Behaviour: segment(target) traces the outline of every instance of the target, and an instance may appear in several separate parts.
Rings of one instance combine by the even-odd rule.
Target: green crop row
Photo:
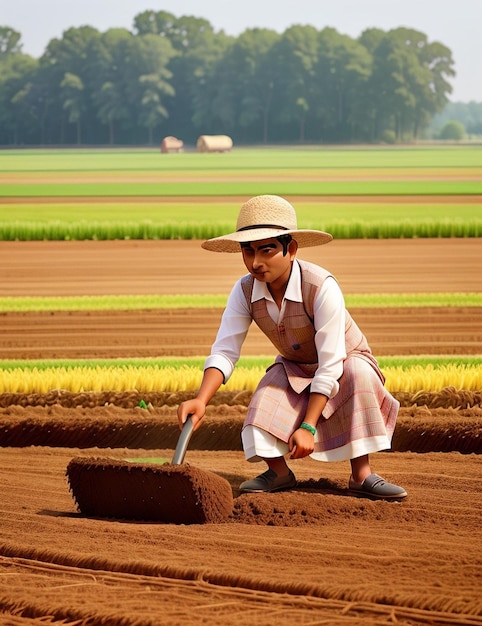
[[[0,371],[11,371],[15,369],[21,369],[25,371],[53,369],[72,369],[77,367],[95,369],[101,369],[114,367],[119,369],[152,367],[162,369],[180,370],[186,367],[197,369],[202,369],[206,357],[167,357],[99,359],[48,359],[26,360],[6,359],[0,360]],[[382,356],[377,358],[381,368],[397,368],[403,370],[408,370],[414,367],[438,369],[442,369],[448,366],[459,368],[467,367],[479,369],[482,365],[482,355],[470,356],[442,355],[411,355],[407,356]],[[238,362],[237,367],[248,369],[255,368],[266,369],[273,361],[273,356],[242,356]]]
[[[80,222],[76,223],[12,222],[0,222],[0,241],[28,241],[113,240],[202,240],[221,235],[232,230],[232,224],[187,223],[183,222],[158,224],[142,220],[138,222]],[[478,238],[482,236],[482,217],[475,217],[468,219],[459,218],[451,220],[440,219],[429,222],[423,218],[416,220],[405,220],[398,222],[367,223],[363,221],[332,221],[317,227],[331,233],[335,239],[449,238],[454,237]]]
[[[0,204],[0,241],[26,240],[165,239],[202,239],[219,235],[232,229],[240,204],[239,200],[216,202],[193,202],[143,203],[128,202],[84,203],[44,203]],[[338,203],[317,201],[306,201],[298,199],[296,203],[299,224],[306,228],[322,229],[331,232],[335,238],[472,237],[482,236],[482,206],[474,203],[388,203],[368,202]]]
[[[0,297],[0,313],[13,312],[67,311],[100,310],[138,310],[161,309],[198,308],[224,308],[226,301],[226,295],[218,294],[195,294],[183,295],[140,295],[80,296],[73,297],[61,296],[39,297],[41,296]],[[431,293],[371,294],[348,294],[344,297],[348,308],[408,307],[482,307],[482,293]]]
[[[0,196],[5,198],[12,197],[146,197],[204,196],[209,197],[243,196],[247,197],[273,193],[284,196],[378,196],[382,196],[461,195],[481,193],[481,183],[476,181],[448,181],[444,180],[416,181],[409,180],[399,181],[327,181],[297,180],[293,181],[279,180],[280,175],[278,171],[271,181],[248,180],[244,181],[185,182],[187,181],[171,182],[162,181],[158,182],[85,182],[75,183],[52,182],[40,183],[36,182],[4,183],[0,189]]]

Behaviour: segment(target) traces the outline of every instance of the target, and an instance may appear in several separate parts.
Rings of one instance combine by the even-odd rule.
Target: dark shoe
[[[408,494],[402,487],[386,482],[383,478],[376,474],[371,474],[361,483],[357,483],[350,476],[349,485],[349,490],[357,495],[364,496],[374,499],[389,500],[399,500],[405,498]]]
[[[240,493],[277,492],[276,491],[288,490],[296,486],[296,479],[292,471],[290,469],[287,476],[279,477],[273,470],[269,469],[266,472],[252,479],[243,482],[239,487]]]

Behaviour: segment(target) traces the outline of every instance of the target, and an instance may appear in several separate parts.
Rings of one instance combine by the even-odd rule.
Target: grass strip
[[[192,201],[166,202],[123,202],[119,200],[100,203],[50,202],[40,203],[0,204],[0,240],[7,241],[52,240],[144,240],[203,239],[229,232],[238,212],[239,201],[210,198],[211,202],[201,202],[193,197]],[[401,202],[374,202],[359,197],[350,202],[325,201],[321,197],[304,201],[298,198],[296,204],[299,223],[305,228],[328,230],[336,239],[438,237],[482,237],[482,205],[475,203],[448,202],[411,203],[408,198]]]
[[[36,370],[41,371],[47,369],[85,367],[94,369],[99,368],[155,367],[160,368],[180,369],[186,366],[193,368],[202,368],[206,357],[202,356],[195,357],[148,357],[101,359],[38,359],[28,360],[6,359],[0,360],[0,371],[13,369]],[[448,365],[477,367],[482,365],[482,355],[469,355],[465,356],[449,355],[410,355],[406,356],[386,356],[376,358],[382,368],[386,367],[408,369],[415,366],[424,367],[430,366],[435,367],[442,367]],[[273,361],[273,355],[266,355],[262,356],[242,356],[238,362],[237,367],[250,368],[267,368]]]
[[[335,195],[350,196],[373,196],[382,195],[413,196],[436,195],[481,195],[481,184],[477,181],[352,181],[280,181],[274,178],[270,181],[261,181],[251,180],[245,181],[187,182],[115,182],[97,183],[93,182],[73,183],[3,183],[0,189],[0,197],[6,198],[13,197],[27,198],[32,197],[131,197],[220,196],[252,196],[264,194],[276,194],[284,196],[304,196],[308,195],[331,196]]]
[[[12,312],[72,311],[139,310],[193,308],[224,308],[228,296],[220,294],[195,294],[191,295],[128,295],[106,296],[57,296],[43,297],[37,296],[0,297],[0,313]],[[353,308],[365,308],[388,307],[395,308],[412,307],[482,307],[482,293],[424,293],[378,294],[345,294],[346,307]]]
[[[179,230],[182,224],[215,224],[220,227],[232,226],[236,220],[240,203],[238,199],[204,202],[194,198],[187,201],[127,202],[118,199],[105,202],[29,202],[15,203],[14,207],[8,203],[0,204],[0,222],[3,228],[8,224],[16,224],[19,229],[23,225],[37,226],[48,225],[53,229],[56,225],[69,224],[79,226],[86,223],[119,225],[124,224],[131,225],[141,222],[147,224],[176,226]],[[295,203],[299,222],[305,227],[325,226],[331,224],[357,222],[375,224],[409,222],[419,222],[427,224],[449,221],[482,219],[482,205],[459,202],[431,202],[419,203],[410,201],[393,203],[387,202],[373,202],[368,199],[358,198],[350,202],[334,202],[322,198],[308,199],[298,198]]]
[[[54,172],[59,171],[72,172],[117,171],[132,172],[149,170],[154,171],[174,171],[190,169],[199,171],[253,169],[277,169],[302,170],[308,168],[357,168],[361,169],[403,167],[417,168],[450,167],[480,167],[480,146],[476,145],[396,146],[327,146],[235,147],[229,154],[199,154],[187,148],[183,154],[162,155],[157,147],[147,148],[17,149],[0,151],[0,172]]]

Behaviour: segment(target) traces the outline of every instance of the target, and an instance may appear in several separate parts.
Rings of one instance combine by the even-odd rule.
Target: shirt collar
[[[302,302],[301,279],[301,270],[298,261],[295,259],[285,293],[284,298],[297,302]],[[252,303],[258,300],[264,299],[275,302],[268,289],[267,284],[255,278],[252,291],[251,300]]]

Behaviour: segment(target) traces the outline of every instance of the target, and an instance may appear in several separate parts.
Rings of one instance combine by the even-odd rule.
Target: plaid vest
[[[276,324],[269,315],[265,298],[251,303],[251,298],[254,281],[254,277],[250,275],[243,277],[241,285],[253,320],[278,350],[283,362],[289,369],[289,365],[286,361],[296,364],[296,373],[301,369],[305,376],[313,377],[318,365],[318,358],[314,339],[315,335],[314,318],[314,301],[326,278],[333,276],[327,270],[309,262],[298,260],[301,270],[301,286],[303,302],[287,301],[283,317]],[[364,335],[347,310],[345,308],[345,345],[347,358],[355,354],[369,361],[383,380],[381,372]]]

